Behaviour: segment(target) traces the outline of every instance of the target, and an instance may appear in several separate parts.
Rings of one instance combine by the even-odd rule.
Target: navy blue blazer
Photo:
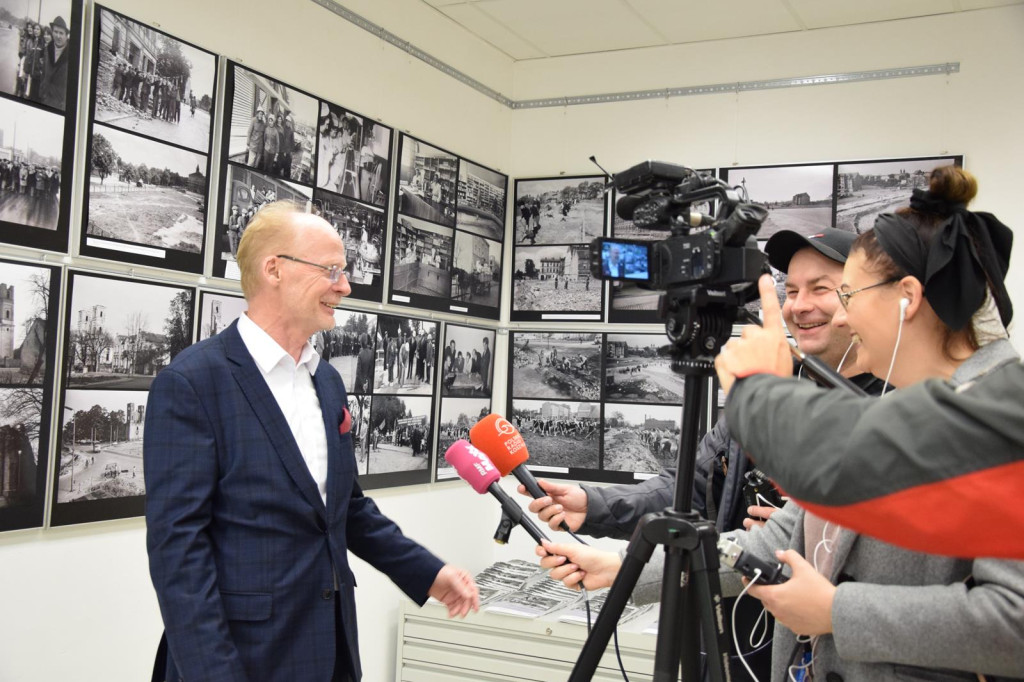
[[[285,682],[331,680],[336,650],[334,585],[339,587],[342,625],[355,680],[360,678],[353,577],[347,558],[348,549],[390,577],[410,598],[421,605],[443,562],[409,538],[364,495],[357,482],[352,437],[338,432],[348,398],[339,373],[326,362],[320,362],[313,379],[322,409],[328,449],[327,506],[322,499],[282,413],[237,330],[237,322],[219,334],[184,350],[153,381],[148,400],[144,442],[147,536],[150,570],[163,618],[169,651],[166,680],[203,681],[263,680]]]

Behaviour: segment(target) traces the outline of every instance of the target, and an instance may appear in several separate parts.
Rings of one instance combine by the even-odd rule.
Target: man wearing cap
[[[39,93],[40,101],[49,106],[64,110],[67,81],[68,61],[66,52],[69,34],[68,28],[63,18],[58,15],[50,25],[52,39],[51,43],[45,48],[43,62],[43,75],[40,85]]]

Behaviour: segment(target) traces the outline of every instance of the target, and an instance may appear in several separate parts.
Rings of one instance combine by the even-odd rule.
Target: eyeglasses
[[[874,288],[898,282],[900,279],[891,279],[847,292],[842,291],[841,288],[834,289],[844,310],[848,310],[849,299],[855,294]]]
[[[287,255],[279,254],[276,257],[315,267],[320,269],[326,271],[328,279],[334,284],[338,282],[344,273],[342,268],[336,265],[326,266],[315,263]]]

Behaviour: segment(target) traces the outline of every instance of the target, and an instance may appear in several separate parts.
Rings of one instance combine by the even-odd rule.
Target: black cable
[[[586,542],[577,535],[574,531],[570,530],[568,532],[572,538],[573,537],[579,543],[584,545],[588,545],[588,543]]]
[[[629,682],[629,679],[625,670],[620,651],[617,633],[617,626],[613,631],[613,635],[616,657],[618,662],[619,668],[625,682]]]

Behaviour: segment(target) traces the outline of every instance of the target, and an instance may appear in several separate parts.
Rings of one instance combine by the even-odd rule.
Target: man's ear
[[[266,256],[263,260],[260,272],[265,283],[271,286],[279,286],[281,279],[280,260],[275,256]]]

